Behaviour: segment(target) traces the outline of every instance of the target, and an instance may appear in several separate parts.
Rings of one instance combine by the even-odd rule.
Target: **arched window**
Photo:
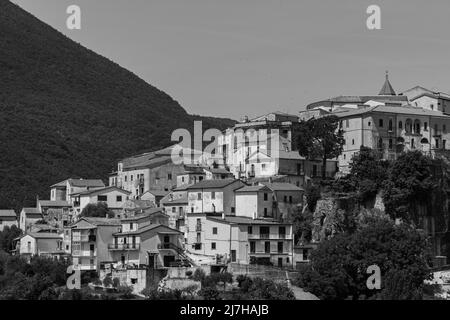
[[[413,128],[413,124],[411,119],[407,119],[405,123],[405,131],[408,133],[412,133]]]
[[[421,123],[420,125],[420,120],[417,120],[417,118],[414,122],[414,133],[416,134],[420,134],[420,129]]]

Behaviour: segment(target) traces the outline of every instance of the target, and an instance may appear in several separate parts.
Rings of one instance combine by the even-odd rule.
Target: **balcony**
[[[160,250],[164,250],[171,249],[176,250],[176,245],[172,243],[168,242],[164,242],[166,243],[159,243],[157,247],[159,251]]]
[[[136,244],[130,243],[132,244],[116,244],[112,243],[114,244],[108,244],[108,249],[111,250],[139,250],[140,248],[140,244],[134,243]]]
[[[96,255],[96,251],[84,250],[73,250],[72,255],[72,256],[77,257],[95,257]]]
[[[80,242],[96,242],[96,236],[94,235],[83,235],[78,238],[74,238],[73,241]]]
[[[198,232],[201,232],[202,230],[201,225],[196,225],[196,229],[194,229]]]
[[[268,239],[277,240],[279,239],[284,240],[290,240],[292,239],[290,235],[288,234],[249,234],[248,237],[249,240],[264,240]]]

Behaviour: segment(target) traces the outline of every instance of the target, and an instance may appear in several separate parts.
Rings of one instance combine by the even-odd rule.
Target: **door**
[[[278,267],[282,268],[281,267],[283,266],[282,259],[283,258],[278,258]]]
[[[149,253],[148,258],[148,262],[149,268],[153,269],[155,266],[155,257],[154,255],[150,255]]]
[[[236,250],[231,250],[231,260],[232,262],[236,262]]]

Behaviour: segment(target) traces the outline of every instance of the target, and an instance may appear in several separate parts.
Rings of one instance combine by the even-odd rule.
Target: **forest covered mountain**
[[[19,209],[23,206],[34,206],[37,194],[42,199],[49,199],[49,186],[68,177],[103,178],[114,168],[116,160],[137,153],[169,146],[172,131],[178,128],[193,129],[193,120],[202,120],[204,130],[211,127],[222,129],[233,125],[235,120],[190,115],[171,97],[115,63],[78,44],[9,1],[0,0],[0,208],[12,208]]]

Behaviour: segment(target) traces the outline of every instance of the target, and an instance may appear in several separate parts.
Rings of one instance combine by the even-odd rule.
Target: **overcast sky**
[[[81,44],[113,60],[173,97],[190,113],[229,117],[238,119],[245,115],[254,116],[276,110],[293,113],[303,109],[307,103],[337,95],[377,94],[383,84],[385,70],[389,70],[390,80],[397,92],[419,84],[434,90],[450,91],[450,17],[450,0],[398,0],[392,1],[370,0],[111,0],[12,0],[23,8]],[[80,5],[82,14],[82,30],[68,30],[66,26],[66,8],[72,4]],[[367,30],[366,25],[366,8],[374,3],[381,7],[382,30]]]

